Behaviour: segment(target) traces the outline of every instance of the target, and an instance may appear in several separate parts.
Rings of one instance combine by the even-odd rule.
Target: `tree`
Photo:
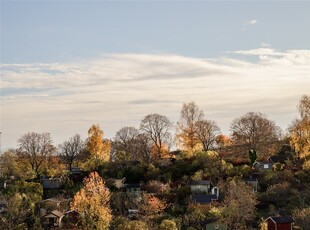
[[[290,144],[293,149],[294,149],[298,156],[299,157],[303,158],[309,155],[310,153],[310,96],[303,95],[299,102],[298,108],[300,115],[300,119],[295,119],[297,120],[293,121],[289,128],[290,136]]]
[[[196,150],[201,148],[199,139],[197,135],[197,122],[202,121],[204,116],[204,114],[195,103],[196,102],[191,102],[189,103],[183,103],[183,104],[181,112],[180,120],[177,124],[177,132],[176,136],[181,146],[191,154],[196,151]]]
[[[308,229],[310,225],[310,207],[307,208],[299,209],[294,210],[293,215],[294,221],[295,219],[295,224],[302,228],[303,229]]]
[[[172,220],[166,219],[162,221],[160,225],[160,230],[178,230],[176,223]]]
[[[139,206],[140,210],[147,215],[153,215],[162,213],[168,206],[167,202],[155,196],[148,194],[143,194],[142,196],[142,200]]]
[[[249,153],[250,165],[253,166],[253,165],[257,159],[257,155],[255,150],[253,149],[249,149]]]
[[[155,148],[155,159],[161,158],[164,154],[167,149],[165,151],[165,147],[169,146],[171,141],[171,137],[170,128],[172,127],[172,123],[170,121],[166,116],[158,114],[150,114],[146,116],[145,116],[140,125],[140,130],[152,141],[153,145]]]
[[[103,139],[104,135],[104,132],[100,129],[99,125],[92,125],[88,132],[87,149],[90,153],[95,162],[95,167],[97,170],[100,164],[100,163],[109,161],[110,159],[110,152],[111,146],[109,141]]]
[[[19,168],[18,165],[17,158],[16,154],[14,150],[8,150],[1,154],[0,157],[0,175],[5,178],[7,179],[8,178],[11,176],[20,176]]]
[[[231,141],[229,137],[223,134],[220,134],[216,136],[216,143],[220,150],[221,149],[222,149],[226,147],[231,145]]]
[[[31,132],[33,133],[28,133],[23,135],[22,137],[18,139],[19,149],[19,153],[27,158],[28,161],[31,166],[32,169],[36,174],[39,178],[39,169],[41,165],[42,167],[43,162],[48,160],[49,157],[55,152],[56,148],[53,146],[51,138],[49,133],[42,133],[42,134]]]
[[[244,153],[249,149],[253,149],[262,154],[269,154],[270,151],[274,150],[276,144],[281,136],[281,132],[280,127],[276,126],[275,122],[270,120],[264,115],[258,112],[258,113],[253,112],[249,112],[239,118],[234,119],[232,123],[230,128],[232,132],[232,141],[236,148],[240,150]]]
[[[147,223],[144,222],[140,220],[132,220],[134,221],[130,221],[118,226],[117,229],[118,230],[147,230],[149,229]]]
[[[211,149],[214,145],[216,142],[216,137],[219,132],[220,132],[220,128],[217,125],[215,121],[209,120],[201,120],[196,123],[197,135],[198,138],[201,143],[202,143],[203,149],[205,151],[211,150]]]
[[[141,158],[142,157],[138,155],[138,151],[136,149],[137,142],[137,138],[139,134],[139,130],[134,127],[123,127],[119,130],[118,130],[114,138],[112,145],[113,150],[116,151],[116,155],[120,155],[122,153],[126,155],[130,160],[137,160]]]
[[[303,95],[300,100],[299,103],[298,108],[300,115],[302,119],[310,119],[310,96],[306,95]]]
[[[78,192],[74,195],[73,201],[71,205],[71,209],[77,211],[80,215],[81,221],[81,225],[83,229],[108,229],[110,222],[112,218],[110,206],[110,194],[109,189],[105,188],[104,183],[102,179],[97,172],[91,172],[89,177],[84,180],[84,187]]]
[[[257,199],[251,187],[242,182],[231,181],[226,183],[225,196],[223,202],[222,214],[223,220],[227,225],[228,229],[245,229],[243,230],[249,229],[250,226],[255,217],[255,210],[256,210],[255,206],[257,203]]]
[[[59,155],[64,162],[69,165],[69,169],[71,172],[72,165],[75,160],[77,160],[84,150],[84,143],[79,134],[76,134],[76,135],[70,138],[69,141],[66,141],[59,145],[58,147],[58,151]]]
[[[11,196],[7,195],[1,195],[0,198],[0,202],[4,204],[4,209],[2,213],[0,215],[0,229],[14,230],[27,229],[28,229],[27,226],[26,222],[27,218],[31,215],[32,211],[29,204],[28,204],[27,200],[24,195],[17,193]]]

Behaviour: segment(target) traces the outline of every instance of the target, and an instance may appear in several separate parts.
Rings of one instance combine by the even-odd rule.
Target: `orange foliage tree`
[[[104,183],[102,179],[97,172],[91,172],[89,177],[84,180],[84,187],[74,196],[73,201],[71,205],[71,209],[78,212],[80,215],[80,224],[83,229],[108,229],[110,222],[112,218],[110,206],[110,194],[109,189],[105,188]]]
[[[140,207],[141,211],[147,215],[153,215],[162,213],[168,206],[167,202],[164,200],[157,197],[153,195],[147,194],[143,194],[141,203],[139,207]]]

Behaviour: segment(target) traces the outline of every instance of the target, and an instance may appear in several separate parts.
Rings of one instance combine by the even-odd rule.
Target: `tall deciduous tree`
[[[89,130],[88,132],[87,149],[90,153],[92,157],[95,161],[95,166],[97,169],[100,164],[100,163],[105,162],[110,160],[110,154],[111,146],[109,141],[103,139],[104,135],[104,131],[100,129],[99,125],[92,125]]]
[[[134,127],[123,127],[119,130],[118,130],[114,138],[112,145],[114,151],[119,154],[125,154],[128,158],[132,160],[136,160],[140,159],[138,152],[136,148],[137,142],[137,138],[139,134],[139,130]]]
[[[80,215],[81,221],[81,225],[83,229],[108,229],[112,218],[110,206],[110,194],[109,189],[105,188],[104,183],[102,179],[97,172],[91,172],[89,177],[85,179],[84,183],[84,187],[74,196],[73,201],[71,205],[71,209],[77,211]]]
[[[31,166],[32,170],[39,176],[39,169],[41,165],[42,167],[43,162],[47,160],[55,151],[56,149],[52,142],[51,138],[49,133],[41,133],[43,134],[31,132],[33,133],[28,133],[23,135],[22,137],[18,139],[19,149],[19,153],[27,158],[28,161]]]
[[[261,155],[268,154],[272,151],[274,151],[275,145],[281,136],[281,132],[280,127],[276,126],[275,122],[270,120],[264,115],[260,113],[250,112],[242,116],[233,120],[230,128],[232,132],[232,139],[233,145],[237,147],[238,151],[241,151],[244,155],[248,149],[253,149],[260,153]]]
[[[176,136],[179,142],[183,149],[187,150],[191,153],[192,153],[199,148],[200,148],[200,141],[197,134],[197,123],[203,120],[204,116],[204,114],[195,103],[196,102],[191,102],[189,103],[183,103],[182,109],[181,112],[180,120],[177,124],[177,132]]]
[[[70,138],[69,141],[66,141],[59,145],[58,148],[58,153],[61,158],[65,163],[69,165],[69,168],[71,172],[72,165],[75,160],[77,160],[84,150],[84,142],[81,138],[79,134],[76,134],[76,135]]]
[[[216,142],[216,136],[219,134],[220,130],[215,121],[209,120],[201,120],[196,123],[197,136],[200,142],[202,143],[203,149],[205,151],[211,150],[211,149],[214,145]]]
[[[166,147],[170,145],[171,139],[171,135],[170,130],[172,126],[171,122],[166,116],[158,114],[150,114],[146,116],[145,116],[140,125],[140,130],[152,141],[153,145],[155,148],[155,158],[159,158],[163,156],[164,152],[168,150],[163,148]]]
[[[298,107],[299,112],[300,114],[300,118],[293,121],[289,128],[290,136],[290,142],[291,146],[295,151],[299,157],[303,158],[309,155],[310,153],[310,96],[308,96],[304,95],[300,100]]]

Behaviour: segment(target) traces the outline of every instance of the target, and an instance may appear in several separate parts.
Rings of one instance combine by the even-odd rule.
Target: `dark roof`
[[[190,182],[190,185],[210,185],[211,183],[211,181],[209,180],[194,180]]]
[[[287,157],[283,156],[273,155],[275,156],[271,156],[267,159],[270,161],[276,163],[278,162],[283,163],[287,160]]]
[[[248,182],[258,182],[258,179],[257,178],[249,177],[250,178],[246,178],[245,181]]]
[[[255,161],[254,164],[256,163],[260,165],[268,164],[269,165],[274,163],[267,161],[264,161],[266,162],[261,161]]]
[[[268,219],[266,220],[271,219],[276,223],[280,223],[278,224],[283,223],[291,223],[295,221],[289,216],[277,216],[276,217],[272,217],[266,218]]]
[[[201,194],[197,195],[192,195],[191,199],[193,199],[191,200],[197,203],[204,204],[206,204],[210,203],[214,200],[217,200],[217,196],[214,194],[210,195],[212,194],[204,195]]]
[[[129,183],[124,185],[126,189],[127,188],[140,188],[141,186],[141,184],[139,183]]]

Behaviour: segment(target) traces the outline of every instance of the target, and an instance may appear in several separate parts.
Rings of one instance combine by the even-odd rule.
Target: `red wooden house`
[[[268,230],[292,230],[293,228],[293,224],[294,220],[289,216],[275,216],[273,217],[268,217],[266,220],[266,221],[268,225]]]

